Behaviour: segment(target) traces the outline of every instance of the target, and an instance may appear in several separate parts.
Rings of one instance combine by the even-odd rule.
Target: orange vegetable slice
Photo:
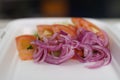
[[[73,37],[75,37],[76,33],[75,27],[74,29],[73,26],[68,25],[70,26],[68,26],[56,24],[56,26],[55,24],[53,28],[54,34],[56,32],[63,31],[69,34]]]
[[[95,25],[88,21],[82,18],[72,18],[72,21],[78,29],[79,28],[81,27],[85,29],[93,32],[97,34],[95,35],[97,35],[103,39],[104,39],[104,35],[100,28],[99,28]]]
[[[45,37],[49,37],[53,35],[53,31],[52,27],[54,26],[51,25],[38,25],[37,28],[39,37],[41,38]]]
[[[38,25],[37,30],[38,28],[38,35],[41,37],[48,37],[54,35],[52,34],[58,32],[63,31],[71,35],[72,37],[76,35],[76,28],[74,26],[70,25],[67,26],[59,24],[56,24],[52,25]]]
[[[36,40],[35,36],[29,35],[22,35],[17,37],[16,38],[16,44],[19,54],[19,58],[20,56],[21,60],[31,60],[33,57],[32,56],[35,50],[35,45],[32,45],[29,43],[35,40]]]
[[[82,18],[72,18],[72,21],[78,29],[79,28],[81,27],[93,32],[96,32],[94,33],[101,31],[97,26],[86,20]]]

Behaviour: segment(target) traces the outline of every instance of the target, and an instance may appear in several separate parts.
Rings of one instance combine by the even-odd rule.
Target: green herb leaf
[[[27,47],[27,50],[32,49],[33,49],[33,46],[31,45]]]
[[[34,34],[35,38],[36,36],[39,41],[40,39],[40,38],[37,32],[35,32]]]

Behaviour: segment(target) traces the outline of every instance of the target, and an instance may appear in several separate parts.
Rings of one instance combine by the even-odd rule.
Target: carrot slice
[[[34,41],[35,40],[37,39],[33,36],[31,35],[22,35],[17,37],[16,38],[16,44],[19,54],[19,58],[20,56],[21,60],[31,60],[33,57],[32,56],[35,50],[35,46],[30,44],[30,42]]]

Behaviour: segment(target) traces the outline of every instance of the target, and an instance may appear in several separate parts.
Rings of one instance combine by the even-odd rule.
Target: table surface
[[[107,23],[108,24],[113,25],[117,23],[120,23],[120,18],[116,19],[97,19],[99,20]],[[0,28],[3,28],[10,22],[14,20],[0,20]]]

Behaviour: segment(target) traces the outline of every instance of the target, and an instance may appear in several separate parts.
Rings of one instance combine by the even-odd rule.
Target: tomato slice
[[[81,27],[93,32],[96,32],[94,33],[101,31],[97,26],[86,20],[82,18],[72,18],[72,21],[78,29],[79,28]]]
[[[76,33],[77,28],[76,27],[72,25],[68,25],[68,28],[75,33]]]
[[[81,27],[85,29],[93,32],[97,34],[95,35],[98,35],[100,38],[105,39],[103,32],[99,29],[101,28],[99,28],[95,25],[88,21],[82,18],[72,18],[72,21],[78,29],[79,28]]]
[[[77,36],[76,35],[76,29],[72,26],[70,25],[68,26],[56,24],[56,26],[55,24],[53,28],[54,34],[56,32],[63,31],[69,34],[73,37]]]
[[[33,57],[32,56],[35,50],[35,45],[32,45],[29,43],[37,39],[35,38],[37,37],[30,35],[22,35],[17,37],[16,38],[16,44],[19,54],[19,58],[20,56],[21,60],[31,60]]]
[[[75,49],[75,53],[82,57],[84,56],[84,55],[83,51]],[[77,59],[77,57],[75,56],[73,56],[72,59]]]
[[[49,37],[53,35],[53,33],[54,33],[58,32],[63,31],[69,34],[73,37],[76,35],[76,28],[71,25],[66,26],[64,25],[59,24],[55,24],[53,25],[40,25],[37,27],[38,31],[38,35],[42,38],[43,37]]]
[[[51,25],[38,25],[37,28],[39,37],[41,38],[45,37],[49,37],[53,35],[53,31],[52,27],[54,26]]]

